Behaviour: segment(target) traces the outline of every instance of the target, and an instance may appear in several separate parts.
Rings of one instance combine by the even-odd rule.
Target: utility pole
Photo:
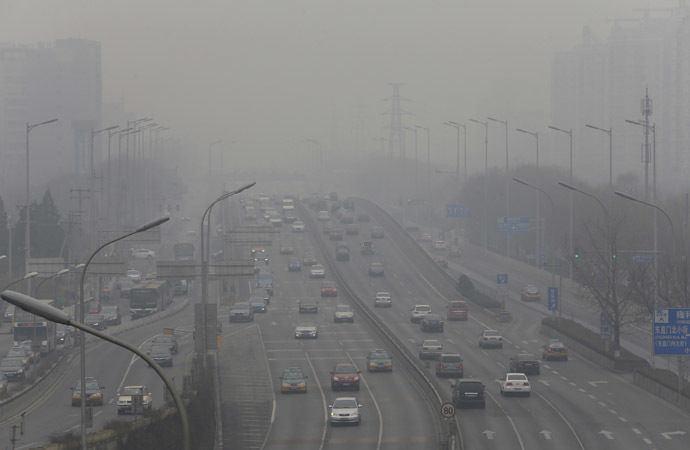
[[[649,118],[652,114],[652,101],[648,95],[648,88],[645,91],[645,96],[641,101],[641,112],[643,117],[644,129],[644,153],[642,159],[645,165],[645,201],[649,201],[649,163],[651,158],[650,151],[649,133],[650,127],[649,122]]]
[[[402,83],[389,83],[393,88],[393,95],[385,100],[391,100],[392,104],[390,112],[391,118],[389,129],[389,137],[388,141],[389,149],[390,168],[389,172],[390,176],[390,187],[401,196],[402,192],[400,181],[406,179],[403,172],[404,163],[403,159],[404,151],[404,134],[401,116],[408,113],[401,109],[400,104],[401,100],[408,100],[401,97],[399,93],[399,89]],[[393,155],[400,155],[400,173],[398,177],[395,176],[395,166],[393,163]],[[402,202],[402,198],[398,198],[399,202]]]

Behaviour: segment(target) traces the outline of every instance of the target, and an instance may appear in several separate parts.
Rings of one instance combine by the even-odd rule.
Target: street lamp
[[[508,121],[500,120],[492,117],[488,117],[488,120],[496,122],[505,125],[505,137],[506,159],[505,171],[506,175],[506,215],[507,219],[510,215],[509,200],[509,180],[508,176],[509,170],[509,164],[508,141]],[[506,256],[510,258],[510,232],[506,236]]]
[[[516,128],[516,131],[530,135],[535,138],[536,146],[536,167],[539,167],[539,132],[533,132],[518,128]],[[539,191],[536,194],[536,217],[538,222],[540,217],[539,210],[540,205],[539,196]],[[540,246],[539,231],[537,231],[537,250]],[[535,261],[535,266],[539,265],[538,264],[538,257]],[[542,235],[543,237],[543,230]]]
[[[488,121],[481,121],[474,119],[469,119],[470,121],[478,124],[483,126],[485,130],[485,161],[484,192],[484,205],[485,223],[483,228],[484,234],[484,250],[486,251],[488,248],[488,180]]]
[[[206,310],[208,287],[208,270],[210,246],[210,233],[211,211],[214,205],[219,202],[254,186],[257,182],[253,182],[234,191],[227,193],[221,195],[209,205],[202,216],[200,227],[201,231],[201,251],[202,273],[202,322],[203,326],[202,343],[203,366],[206,367],[207,344],[206,339],[207,319],[206,314]],[[207,226],[208,234],[205,245],[204,238],[204,222],[208,216]]]
[[[108,145],[107,168],[107,182],[106,189],[107,215],[107,222],[110,223],[111,207],[111,200],[112,196],[111,187],[111,172],[110,168],[111,160],[111,138],[114,136],[119,134],[119,130],[113,131],[108,131]],[[119,128],[119,126],[114,127]]]
[[[456,161],[456,166],[455,173],[456,177],[459,177],[459,166],[460,140],[459,133],[460,125],[455,122],[451,122],[449,121],[443,123],[444,125],[452,127],[456,129],[457,133],[457,140]]]
[[[430,165],[430,131],[428,127],[418,126],[420,125],[415,125],[416,128],[419,128],[425,130],[427,134],[427,182],[428,186],[427,187],[429,191],[428,195],[430,196],[431,194],[431,188]]]
[[[64,274],[69,272],[71,270],[66,268],[67,269],[62,269],[56,273],[47,277],[40,281],[34,290],[33,297],[38,297],[39,290],[41,285],[45,282],[56,277]]]
[[[612,180],[612,163],[613,165],[612,158],[612,128],[606,129],[601,128],[590,124],[585,124],[586,127],[606,133],[609,137],[609,185],[611,189],[613,187]]]
[[[415,128],[405,126],[404,129],[414,133],[415,135],[415,166],[414,164],[415,169],[414,176],[415,196],[419,196],[418,181],[418,130]]]
[[[90,236],[90,249],[94,248],[96,239],[95,238],[96,218],[95,209],[96,205],[95,192],[95,177],[96,179],[94,163],[94,137],[104,131],[110,132],[110,131],[119,127],[118,125],[94,131],[92,128],[90,135],[90,196],[90,212],[89,228]],[[110,138],[109,140],[108,139],[110,145]]]
[[[569,182],[572,183],[573,181],[573,136],[572,129],[566,130],[549,125],[548,128],[557,131],[567,134],[569,136],[570,148],[570,171]],[[572,254],[573,252],[573,199],[572,192],[571,190],[569,200],[569,253]],[[569,277],[572,281],[573,273],[573,266],[572,259],[569,259]]]
[[[85,278],[88,266],[93,259],[101,250],[109,245],[133,235],[153,228],[169,220],[169,217],[162,217],[139,227],[133,231],[107,242],[103,244],[95,251],[91,255],[83,266],[80,282],[80,295],[79,299],[80,303],[79,309],[80,315],[80,323],[83,324],[85,320],[84,286]],[[86,405],[85,401],[86,391],[86,348],[84,335],[80,334],[80,350],[81,410],[81,432],[82,450],[87,450],[86,429]]]
[[[653,198],[655,202],[657,198],[656,195],[656,128],[655,124],[649,125],[649,123],[630,120],[626,120],[624,122],[644,127],[645,133],[645,155],[643,159],[645,163],[645,198],[649,200],[648,183],[648,164],[649,160],[648,139],[648,133],[651,129],[653,136],[653,148],[652,153],[653,171],[652,175],[653,179]]]
[[[5,290],[11,286],[27,279],[33,278],[34,277],[38,275],[38,272],[30,272],[25,275],[21,278],[13,281],[6,285],[4,289],[2,290]]]
[[[157,363],[148,355],[136,347],[124,341],[78,322],[71,319],[67,313],[44,303],[32,297],[12,291],[5,290],[0,295],[2,299],[28,312],[42,317],[56,323],[74,327],[82,331],[82,342],[84,333],[88,333],[126,349],[137,355],[156,371],[172,395],[182,422],[183,442],[183,448],[187,450],[191,449],[189,424],[186,411],[181,397],[178,393],[174,383],[165,374]],[[81,396],[83,405],[85,393],[84,380],[82,377],[81,383],[82,389]],[[82,441],[83,448],[86,449],[86,442]]]
[[[29,273],[29,269],[31,254],[31,243],[30,239],[31,235],[30,226],[30,198],[29,189],[30,173],[29,144],[29,135],[30,131],[37,127],[59,121],[55,118],[50,120],[35,124],[29,124],[27,121],[26,128],[26,211],[25,216],[26,220],[25,229],[25,273]],[[30,289],[30,280],[28,283],[28,289]]]

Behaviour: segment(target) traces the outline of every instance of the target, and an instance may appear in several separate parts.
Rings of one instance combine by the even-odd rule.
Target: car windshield
[[[442,357],[441,361],[447,363],[458,363],[462,362],[462,360],[459,355],[447,355]]]
[[[237,302],[233,307],[233,309],[248,309],[249,307],[249,303],[245,302]]]
[[[441,346],[441,345],[440,341],[436,340],[424,340],[423,342],[423,346]]]
[[[156,346],[152,348],[150,353],[152,354],[167,355],[170,353],[170,349],[168,347],[164,346]]]
[[[156,337],[155,337],[153,341],[153,343],[163,342],[166,343],[171,343],[174,341],[174,337],[170,335],[160,335]]]
[[[416,309],[416,311],[420,312],[431,311],[431,308],[428,306],[417,306]]]
[[[22,347],[15,347],[11,349],[7,352],[7,357],[24,357],[26,354],[26,350]]]
[[[333,404],[333,409],[353,408],[357,408],[357,403],[355,399],[336,399],[334,403]]]
[[[521,374],[508,374],[507,376],[507,380],[510,381],[526,381],[527,379],[527,377],[525,375]]]
[[[342,374],[352,374],[356,373],[356,369],[353,366],[349,365],[345,365],[341,366],[336,366],[335,371],[335,373]]]
[[[488,330],[484,332],[485,337],[486,336],[500,336],[500,334],[498,331],[492,330]]]
[[[142,395],[143,393],[141,388],[124,388],[121,395],[127,396],[138,395]]]
[[[297,326],[300,327],[313,327],[315,326],[315,322],[311,321],[300,321]]]
[[[459,385],[459,389],[464,392],[479,392],[483,391],[483,387],[482,383],[478,382],[461,382]]]
[[[323,266],[319,265],[314,265],[312,269],[313,271],[322,270],[323,270]]]
[[[89,391],[99,391],[100,387],[97,381],[87,380],[86,385],[86,390]],[[77,381],[77,382],[74,387],[74,390],[77,391],[81,390],[81,381]]]
[[[302,373],[301,372],[287,371],[285,373],[284,371],[283,376],[282,375],[283,380],[290,379],[294,379],[292,380],[298,379],[302,379],[303,377]]]
[[[86,316],[85,321],[88,322],[96,322],[102,319],[100,315],[90,314]]]
[[[102,308],[102,313],[105,314],[117,314],[117,306],[107,306]]]
[[[335,312],[348,312],[352,310],[350,306],[346,305],[338,305],[335,310],[337,311]]]
[[[18,367],[22,365],[22,361],[17,359],[3,359],[1,363],[0,361],[0,366],[5,367]]]
[[[528,286],[530,287],[527,287],[526,291],[531,294],[535,294],[539,292],[539,291],[536,287],[532,286]]]

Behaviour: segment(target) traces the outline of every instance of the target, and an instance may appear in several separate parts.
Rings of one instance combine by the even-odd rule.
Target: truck
[[[365,241],[361,243],[360,249],[360,253],[363,255],[373,255],[375,252],[374,248],[374,244],[370,241]]]
[[[267,271],[260,271],[257,277],[257,288],[262,288],[266,289],[269,295],[273,295],[273,276],[271,272]]]
[[[195,248],[193,244],[188,242],[180,242],[173,245],[174,261],[193,261],[194,259]]]
[[[34,352],[39,352],[43,355],[53,352],[56,347],[56,324],[48,320],[25,311],[19,308],[15,308],[12,323],[12,328],[14,345],[18,346],[27,341],[32,341],[32,348]],[[39,301],[49,306],[55,306],[54,300],[50,299],[43,299]]]
[[[349,261],[350,259],[350,251],[348,246],[343,244],[341,244],[337,246],[336,251],[336,260],[339,261]]]

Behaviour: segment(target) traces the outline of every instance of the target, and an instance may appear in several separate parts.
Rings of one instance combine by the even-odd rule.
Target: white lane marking
[[[485,435],[488,440],[493,440],[495,432],[491,430],[485,429],[485,430],[481,432],[481,433]]]
[[[541,434],[542,434],[546,440],[551,440],[551,432],[547,430],[543,430],[538,433]]]
[[[312,374],[319,390],[322,398],[322,402],[324,413],[324,421],[321,440],[319,450],[322,450],[325,443],[328,421],[327,403],[325,395],[315,369],[308,355],[305,351],[305,357],[312,371]]]
[[[550,386],[549,382],[545,380],[541,379],[538,379],[540,380],[536,380],[546,386]]]
[[[588,381],[588,385],[589,384],[593,387],[598,387],[599,384],[606,384],[609,382],[607,381]]]
[[[566,381],[569,379],[567,378],[568,377],[562,376],[560,378],[565,381]]]
[[[559,375],[559,372],[555,370],[553,370],[552,373],[556,375]]]
[[[263,437],[262,444],[262,448],[264,448],[269,437],[271,433],[272,427],[275,420],[277,407],[275,392],[276,391],[272,390],[272,397],[273,395],[271,418],[269,423],[269,427],[267,431]],[[270,363],[269,363],[263,338],[260,327],[257,326],[259,337],[263,349],[263,353],[265,360],[270,383],[273,387],[273,381],[270,368]]]
[[[588,394],[588,397],[594,400],[596,400],[596,396],[592,395],[593,394]]]
[[[560,410],[556,408],[553,404],[542,395],[537,392],[536,394],[556,412],[566,424],[577,441],[581,449],[584,450],[585,448],[583,444],[572,425],[560,411]]]
[[[488,395],[491,400],[496,404],[506,417],[510,423],[513,430],[518,440],[519,445],[521,450],[525,450],[525,447],[520,435],[514,422],[511,417],[507,412],[490,392],[485,391]]]
[[[383,428],[383,420],[381,410],[376,399],[367,382],[364,376],[360,375],[361,381],[363,382],[372,400],[377,411],[378,416],[379,420],[379,428],[377,444],[376,449],[379,450],[381,449],[382,442]],[[348,351],[346,354],[351,363],[356,366],[356,363]]]
[[[606,404],[605,403],[600,401],[601,402],[598,402],[599,405],[603,407],[606,407]]]
[[[496,361],[496,362],[500,367],[505,368],[505,365],[503,363]]]
[[[653,444],[652,443],[652,441],[650,439],[646,438],[642,438],[645,443],[649,445]]]
[[[629,421],[624,417],[620,416],[622,417],[619,417],[619,419],[620,421],[625,423]]]
[[[612,440],[614,439],[613,434],[613,433],[607,430],[603,430],[603,429],[598,432],[598,434],[604,435],[607,439]]]
[[[570,385],[574,387],[577,386],[576,383],[572,382],[569,382]]]
[[[681,436],[686,434],[686,432],[685,431],[675,430],[677,431],[668,432],[664,432],[660,433],[664,438],[668,440],[672,439],[672,435],[679,435]]]
[[[611,409],[609,409],[609,412],[614,415],[618,414],[617,413],[615,410]]]
[[[584,393],[586,393],[586,390],[582,388],[579,388],[578,391]]]
[[[640,435],[642,434],[641,431],[637,428],[632,428],[632,430],[635,434]]]

